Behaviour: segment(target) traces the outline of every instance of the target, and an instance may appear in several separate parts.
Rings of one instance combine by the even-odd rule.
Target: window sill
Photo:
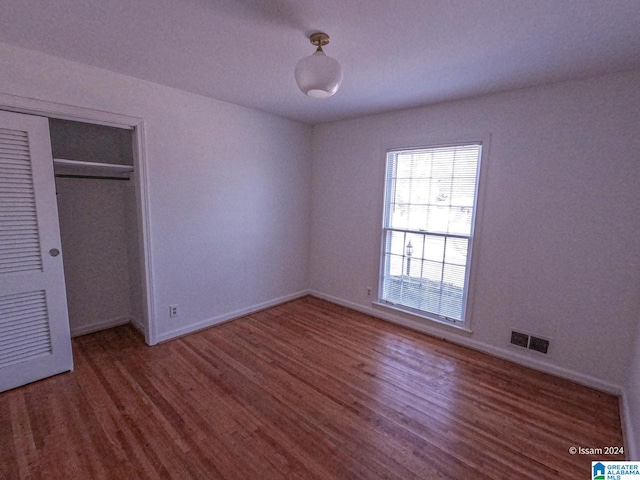
[[[457,331],[468,333],[472,333],[472,330],[468,326],[454,323],[417,313],[414,311],[382,302],[378,301],[373,301],[372,303],[374,307],[379,307],[402,315],[412,320],[418,321],[424,324],[425,321],[451,328]]]

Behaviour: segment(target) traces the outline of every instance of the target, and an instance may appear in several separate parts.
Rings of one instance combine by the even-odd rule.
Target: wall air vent
[[[549,353],[550,343],[549,339],[533,335],[529,333],[525,333],[513,330],[512,329],[509,343],[515,346],[545,354],[545,355]]]
[[[511,344],[525,348],[528,348],[529,342],[529,336],[526,334],[515,331],[511,331],[511,338],[510,342]]]
[[[531,335],[528,349],[536,351],[546,354],[548,353],[549,345],[550,344],[549,340],[533,336]]]

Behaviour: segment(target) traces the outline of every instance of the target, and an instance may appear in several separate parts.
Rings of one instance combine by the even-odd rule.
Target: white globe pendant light
[[[320,98],[327,98],[336,93],[342,81],[343,75],[341,65],[334,59],[327,56],[322,49],[323,46],[329,43],[329,36],[325,33],[319,32],[310,35],[310,41],[313,45],[317,46],[317,50],[311,55],[300,60],[295,67],[295,78],[299,88],[305,94],[311,97]]]

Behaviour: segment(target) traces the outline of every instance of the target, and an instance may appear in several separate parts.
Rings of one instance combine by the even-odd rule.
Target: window
[[[432,319],[443,320],[460,325],[464,325],[466,308],[481,151],[481,142],[405,150],[396,150],[387,152],[387,163],[380,294],[380,302]]]

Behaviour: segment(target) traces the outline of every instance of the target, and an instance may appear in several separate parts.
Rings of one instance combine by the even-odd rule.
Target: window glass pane
[[[425,266],[423,274],[423,279],[429,282],[439,283],[442,277],[443,265],[441,262],[431,261],[425,261]]]
[[[445,237],[425,235],[424,241],[425,243],[424,251],[425,251],[424,255],[426,259],[442,262],[444,255],[444,247]]]
[[[388,255],[389,263],[389,275],[398,276],[402,275],[404,267],[404,262],[402,256],[394,255]]]
[[[432,232],[444,233],[448,233],[450,217],[449,213],[450,209],[448,206],[441,206],[433,205],[433,206],[428,207],[427,217],[428,216],[427,228],[425,230]]]
[[[455,178],[452,183],[451,188],[451,195],[450,204],[453,206],[465,206],[469,207],[473,206],[475,193],[475,178]]]
[[[453,153],[447,149],[434,149],[432,159],[432,175],[434,179],[443,179],[452,178],[454,166],[453,157]]]
[[[446,256],[445,254],[444,260],[446,263],[451,264],[460,265],[464,267],[467,263],[467,253],[469,241],[468,239],[458,238],[448,238],[447,241]]]
[[[388,236],[387,245],[386,251],[391,254],[402,256],[404,255],[404,241],[407,234],[403,232],[391,231]]]

